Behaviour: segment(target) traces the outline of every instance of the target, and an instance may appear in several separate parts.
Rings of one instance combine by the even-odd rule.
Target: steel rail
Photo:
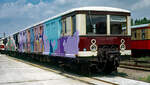
[[[150,68],[148,68],[140,66],[127,64],[120,64],[119,68],[120,66],[120,68],[124,68],[136,70],[145,71],[150,72]]]

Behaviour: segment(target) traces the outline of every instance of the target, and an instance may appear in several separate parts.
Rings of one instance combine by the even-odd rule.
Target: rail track
[[[43,65],[36,64],[29,61],[26,61],[15,57],[7,56],[10,58],[17,61],[28,64],[29,65],[33,65],[31,66],[37,67],[44,70],[56,73],[57,74],[61,75],[65,77],[70,78],[74,80],[77,80],[84,83],[91,85],[105,84],[112,85],[119,85],[119,84],[108,81],[107,81],[100,79],[92,77],[87,77],[83,76],[85,77],[75,74],[68,73],[57,70],[55,70],[52,68],[47,67]]]
[[[136,70],[146,71],[150,72],[150,67],[141,65],[132,64],[120,63],[120,67],[119,65],[120,68],[124,68]]]

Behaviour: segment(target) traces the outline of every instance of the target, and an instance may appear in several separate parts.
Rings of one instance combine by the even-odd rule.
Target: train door
[[[62,19],[62,36],[61,40],[63,40],[59,43],[63,44],[62,47],[63,45],[63,50],[61,50],[61,53],[63,53],[65,57],[71,57],[75,58],[77,53],[78,53],[78,48],[79,38],[78,34],[79,35],[77,30],[76,29],[76,15],[71,16],[67,17],[66,17]]]

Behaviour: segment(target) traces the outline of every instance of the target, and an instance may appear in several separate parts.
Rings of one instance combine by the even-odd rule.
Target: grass
[[[128,56],[121,56],[120,59],[121,57],[121,61],[127,61],[131,59],[131,60],[134,59],[141,61],[150,61],[150,56],[145,56],[134,58],[136,57]]]
[[[150,57],[148,56],[144,57],[137,58],[137,60],[144,61],[150,61]]]
[[[147,77],[141,77],[138,79],[142,81],[149,82],[150,84],[150,75]]]

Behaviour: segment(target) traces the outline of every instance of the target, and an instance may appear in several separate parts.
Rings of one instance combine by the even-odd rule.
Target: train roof
[[[43,23],[49,20],[54,19],[61,16],[68,14],[75,11],[97,11],[110,12],[117,12],[130,13],[130,11],[128,10],[123,9],[119,8],[110,7],[96,6],[88,6],[90,7],[86,7],[74,8],[63,13],[57,15],[44,20],[35,24],[29,26],[24,29],[23,29],[12,34],[8,36],[7,37],[11,36],[17,33],[25,30],[38,25]]]
[[[150,23],[146,24],[144,24],[132,26],[130,27],[133,29],[145,27],[150,27]]]
[[[93,11],[107,11],[111,12],[109,11],[116,12],[125,12],[130,13],[130,11],[128,10],[123,9],[119,8],[109,7],[95,6],[96,7],[85,7],[75,8],[69,11],[72,11],[70,12],[75,11],[80,11],[81,10],[90,11],[88,10]]]

